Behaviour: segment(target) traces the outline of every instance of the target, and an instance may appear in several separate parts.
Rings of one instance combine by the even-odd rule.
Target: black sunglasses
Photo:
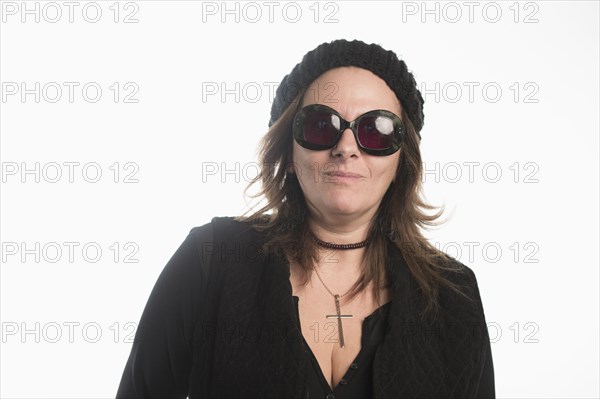
[[[305,148],[312,150],[324,150],[332,148],[338,143],[344,131],[350,127],[360,148],[367,154],[384,156],[392,154],[399,150],[405,134],[405,128],[400,118],[392,112],[384,110],[378,110],[370,111],[360,116],[356,120],[349,122],[343,119],[338,112],[327,106],[320,104],[309,104],[296,113],[293,122],[293,135],[298,144]]]

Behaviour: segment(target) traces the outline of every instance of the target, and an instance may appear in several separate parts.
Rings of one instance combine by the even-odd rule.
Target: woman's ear
[[[291,177],[297,178],[296,170],[296,166],[294,162],[292,161],[288,163],[286,167],[286,176]]]
[[[286,173],[291,174],[296,174],[296,169],[294,159],[293,149],[290,149],[288,153],[288,155],[287,159],[289,160],[286,166]],[[292,145],[293,147],[293,142]]]

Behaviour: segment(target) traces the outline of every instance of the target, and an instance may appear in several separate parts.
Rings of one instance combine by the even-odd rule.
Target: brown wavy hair
[[[367,236],[369,243],[363,257],[364,267],[361,276],[351,288],[348,300],[352,299],[374,281],[376,302],[381,303],[380,289],[390,287],[391,283],[386,277],[386,247],[391,243],[395,244],[400,250],[425,299],[425,315],[439,310],[438,293],[441,284],[470,300],[455,283],[446,278],[446,272],[462,272],[461,264],[429,243],[418,229],[443,224],[437,220],[444,211],[444,206],[431,216],[424,211],[438,209],[421,199],[422,185],[422,164],[418,136],[407,114],[402,110],[401,118],[407,130],[402,147],[396,177],[384,195]],[[252,208],[235,220],[250,222],[258,229],[269,233],[263,249],[267,253],[280,248],[290,260],[297,262],[303,270],[303,285],[309,281],[319,256],[318,247],[308,226],[306,205],[303,194],[295,174],[291,173],[293,140],[292,129],[293,117],[300,107],[306,89],[300,92],[276,122],[272,125],[259,144],[259,173],[249,184],[244,194],[255,184],[261,183],[260,191],[249,197],[266,199],[266,205],[251,214]]]

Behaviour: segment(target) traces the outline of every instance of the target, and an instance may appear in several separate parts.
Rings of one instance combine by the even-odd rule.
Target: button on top
[[[328,394],[326,397],[326,399],[333,399],[335,398],[334,394]]]
[[[342,378],[341,380],[340,378],[339,385],[346,385],[347,383],[347,381],[346,380]]]
[[[350,369],[354,370],[358,369],[358,365],[357,363],[353,363],[350,365]]]

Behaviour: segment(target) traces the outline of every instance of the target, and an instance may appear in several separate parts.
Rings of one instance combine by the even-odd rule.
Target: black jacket
[[[305,351],[292,296],[289,265],[282,252],[264,253],[261,249],[266,236],[247,225],[229,218],[214,218],[211,223],[193,229],[161,273],[143,312],[116,398],[250,398],[305,398],[309,359]],[[471,269],[463,265],[464,273],[452,273],[451,280],[463,286],[475,302],[470,302],[446,289],[440,292],[441,316],[434,320],[421,321],[423,305],[416,282],[412,277],[399,250],[393,245],[389,245],[389,270],[394,286],[386,336],[377,350],[373,364],[373,398],[495,398],[494,375],[491,348],[483,309],[475,276]]]

